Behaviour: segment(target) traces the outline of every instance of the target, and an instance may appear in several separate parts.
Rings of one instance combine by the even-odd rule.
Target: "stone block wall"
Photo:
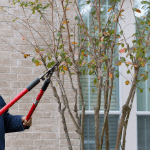
[[[32,36],[25,26],[21,23],[13,22],[15,16],[19,16],[19,17],[24,19],[24,14],[21,8],[17,5],[12,5],[12,0],[0,0],[0,6],[9,13],[3,13],[2,8],[0,11],[0,94],[4,99],[7,104],[11,100],[20,92],[31,82],[36,78],[40,76],[43,72],[45,70],[43,66],[36,66],[32,62],[32,58],[35,54],[35,51],[31,43],[34,43]],[[35,112],[33,116],[33,121],[32,125],[29,130],[23,132],[15,133],[9,133],[5,135],[6,143],[6,150],[66,150],[68,149],[59,112],[58,111],[58,105],[53,95],[50,86],[45,93]],[[10,108],[9,112],[14,115],[27,115],[28,112],[38,93],[43,82],[42,82],[34,88]],[[69,132],[70,133],[71,141],[74,150],[79,150],[80,144],[79,136],[75,133],[75,128],[70,117],[66,113]],[[29,21],[46,39],[47,37],[47,32],[44,27],[42,23],[37,16],[32,16]],[[65,77],[65,86],[70,99],[70,104],[72,107],[74,103],[73,99],[72,90],[70,90],[70,85],[68,80],[67,82],[67,77]],[[75,17],[75,13],[70,5],[68,16],[69,20],[70,19]],[[25,59],[23,53],[28,53],[32,56],[26,58]],[[39,36],[38,41],[40,45],[45,46]],[[30,43],[26,40],[22,40],[23,35],[32,42]],[[25,10],[27,16],[31,14],[28,9]]]

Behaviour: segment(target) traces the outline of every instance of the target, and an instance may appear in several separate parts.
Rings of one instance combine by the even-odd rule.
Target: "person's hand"
[[[23,116],[22,119],[23,125],[26,126],[31,126],[32,124],[32,118],[30,118],[27,122],[26,117],[27,116]]]

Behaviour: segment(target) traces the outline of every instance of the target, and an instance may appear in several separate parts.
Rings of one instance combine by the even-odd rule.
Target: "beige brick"
[[[8,145],[6,142],[6,146],[5,150],[18,150],[17,147],[7,147]]]
[[[33,64],[31,59],[25,59],[25,58],[21,60],[18,60],[18,66],[20,66],[33,67],[34,66],[34,62]]]
[[[10,56],[10,52],[8,51],[0,51],[0,58],[9,58]]]
[[[69,137],[72,139],[79,139],[80,138],[79,134],[75,133],[70,133],[69,131]],[[65,139],[66,138],[65,133],[60,132],[62,133],[60,133],[60,138],[63,139]]]
[[[12,142],[12,146],[24,146],[28,145],[29,146],[33,146],[33,141],[32,140],[24,139],[20,139],[18,140],[13,140]]]
[[[11,95],[12,94],[16,94],[18,92],[14,89],[3,88],[5,87],[1,88],[0,89],[0,93],[2,94],[6,94]]]
[[[10,87],[10,82],[8,81],[4,81],[6,80],[2,81],[4,80],[0,80],[0,88],[6,87],[4,88],[9,87]]]
[[[40,138],[43,139],[55,139],[56,138],[56,134],[58,133],[49,132],[47,133],[40,133]]]
[[[22,54],[18,52],[11,52],[10,55],[11,59],[23,59],[24,58],[23,54]]]
[[[0,73],[9,73],[10,71],[10,67],[0,67]]]
[[[55,140],[47,139],[49,140],[45,139],[44,140],[42,139],[40,140],[35,140],[34,142],[34,146],[46,146],[51,145],[51,146],[55,145]]]
[[[31,47],[31,43],[30,45],[18,45],[17,47],[19,51],[20,49],[22,53],[23,52],[31,54],[35,53],[35,49],[32,45]],[[21,37],[22,42],[26,41],[27,40],[22,40],[22,39]],[[24,44],[26,43],[21,43]],[[19,37],[18,39],[20,39]]]
[[[35,147],[31,146],[31,147],[27,145],[23,147],[21,147],[19,146],[17,150],[38,150],[38,147]]]
[[[19,133],[18,136],[19,139],[24,139],[33,140],[40,139],[40,133]]]
[[[17,66],[17,60],[12,60],[5,58],[7,59],[0,59],[0,66]]]
[[[38,131],[41,132],[47,132],[45,133],[50,132],[54,132],[54,127],[55,127],[53,123],[49,124],[51,125],[46,124],[48,125],[35,126],[32,127],[32,131],[35,132],[33,131],[38,132]]]
[[[36,77],[35,75],[27,75],[21,74],[23,75],[18,75],[18,80],[21,81],[32,81],[37,78]]]
[[[3,80],[8,80],[6,81],[13,80],[17,80],[17,75],[15,74],[9,74],[3,73],[1,74],[0,75],[0,79]]]
[[[29,68],[25,67],[27,68],[23,67],[11,67],[11,73],[22,74],[32,74],[32,68]]]
[[[43,148],[43,146],[38,149],[40,150],[57,150],[59,149],[54,146],[45,147],[45,145]]]
[[[13,88],[26,88],[28,84],[29,86],[30,82],[20,82],[22,81],[18,82],[13,81],[10,83],[10,87]]]
[[[47,111],[49,110],[42,112],[43,111],[39,111],[38,107],[36,112],[34,112],[35,117],[42,118],[42,117],[45,118],[49,117],[53,117],[53,113],[55,112],[51,111]]]
[[[13,37],[14,35],[14,31],[10,30],[1,30],[0,33],[1,36],[8,37]]]
[[[67,124],[67,128],[69,132],[75,132],[76,130],[76,129],[75,125],[71,124]],[[64,132],[63,125],[60,125],[60,131],[63,132]]]

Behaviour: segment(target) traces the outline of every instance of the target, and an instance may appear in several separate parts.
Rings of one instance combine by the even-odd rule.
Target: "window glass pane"
[[[150,135],[150,116],[139,116],[137,117],[138,129],[138,150],[149,150],[150,146],[150,141],[149,143]]]
[[[85,144],[85,150],[95,150],[95,126],[94,115],[86,115],[85,120],[85,128],[84,132]],[[116,140],[117,134],[118,122],[119,116],[117,115],[109,115],[108,119],[109,121],[109,129],[110,149],[108,150],[115,150]],[[101,134],[102,128],[104,120],[104,116],[102,115],[100,115],[100,136]],[[104,140],[102,150],[105,150],[105,137]]]
[[[138,87],[137,89],[137,111],[150,111],[150,102],[149,98],[150,94],[149,90],[150,86],[150,77],[149,79],[141,82],[141,80],[138,84],[138,86],[139,87],[144,90],[143,91],[141,94],[140,91]],[[141,9],[144,5],[141,4],[141,1],[143,0],[136,0],[135,3],[135,7],[141,10],[141,13],[135,13],[136,16],[139,17],[139,20],[137,20],[138,22],[143,20],[146,19],[142,16],[146,16],[149,12],[143,9]],[[148,61],[148,63],[144,66],[146,67],[141,67],[139,73],[139,75],[144,74],[146,73],[144,72],[150,72],[150,65],[149,67],[150,61]],[[150,57],[150,51],[148,51],[147,50],[146,57]],[[141,30],[142,28],[144,27],[141,27],[146,25],[142,25],[140,26]],[[136,32],[138,32],[138,28],[136,26]],[[147,31],[147,33],[145,29],[145,34],[146,34],[150,31]],[[140,76],[140,80],[144,77]]]
[[[94,110],[95,105],[96,107],[97,95],[97,87],[93,82],[95,78],[98,78],[94,75],[81,75],[80,80],[81,78],[81,83],[82,87],[83,95],[86,106],[86,110]],[[93,18],[95,18],[90,14],[95,10],[94,8],[91,4],[87,4],[85,0],[78,0],[78,2],[81,14],[82,14],[84,22],[88,29],[90,29],[89,32],[89,34],[93,37],[95,37],[99,35],[95,33],[95,26],[98,26],[98,23],[95,19],[93,22]],[[119,83],[118,85],[119,80],[117,78],[114,82],[114,86],[113,93],[112,97],[111,102],[110,110],[115,110],[113,111],[119,110],[119,91],[118,93],[119,87]],[[106,0],[104,3],[103,7],[102,5],[101,11],[103,11],[101,18],[101,22],[103,23],[106,21],[108,13],[108,9],[110,8],[109,3],[110,3],[109,0]],[[100,110],[104,110],[103,92],[102,90],[101,102],[102,101]],[[81,35],[82,31],[79,36],[82,38],[84,38],[82,34]],[[90,63],[90,59],[89,57],[85,59],[88,60]],[[93,90],[94,88],[94,93],[93,93],[92,89]],[[86,42],[85,45],[86,46],[87,46]],[[81,110],[81,106],[80,104],[80,108]],[[94,26],[93,24],[94,21]],[[90,52],[90,47],[89,50]]]

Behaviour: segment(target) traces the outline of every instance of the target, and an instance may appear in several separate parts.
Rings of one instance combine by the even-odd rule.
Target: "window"
[[[150,94],[149,90],[150,86],[150,77],[149,79],[143,82],[139,82],[137,86],[144,90],[143,91],[142,93],[138,92],[137,93],[137,140],[138,150],[148,150],[150,146],[149,138],[150,138],[150,104],[150,99],[149,101]],[[141,12],[140,14],[136,13],[136,16],[140,18],[140,22],[143,18],[144,17],[141,17],[146,15],[146,12],[143,10],[142,12],[142,5],[139,3],[143,0],[136,0],[135,7],[141,10]],[[146,66],[141,68],[139,73],[141,74],[146,71],[147,72],[149,73],[150,72],[150,68],[147,64],[150,64],[150,61],[148,61],[148,63],[145,65]],[[150,57],[150,53],[148,50],[147,55],[147,57]]]
[[[85,135],[85,150],[95,150],[95,130],[94,121],[95,123],[94,119],[94,115],[86,115],[85,122],[84,137]],[[119,115],[109,115],[108,120],[109,118],[109,136],[110,142],[109,144],[110,148],[108,149],[113,150],[115,149],[117,134],[118,123]],[[101,133],[104,120],[104,116],[102,115],[100,115],[100,135]],[[105,150],[105,143],[104,141],[102,148],[102,150]],[[104,138],[105,140],[105,137]]]
[[[95,75],[84,75],[80,78],[81,80],[83,96],[85,101],[86,106],[85,117],[85,131],[84,137],[85,135],[85,142],[84,140],[85,146],[85,150],[95,150],[95,138],[94,111],[94,107],[96,106],[97,94],[97,88],[94,84],[93,82],[96,77]],[[110,110],[110,114],[108,119],[109,121],[109,132],[110,146],[110,150],[114,150],[115,148],[117,132],[119,115],[120,115],[119,104],[119,81],[117,78],[114,82],[113,97],[112,95]],[[93,16],[90,14],[92,13],[94,9],[91,4],[92,3],[87,4],[86,1],[87,0],[78,0],[79,8],[82,15],[85,23],[89,30],[89,34],[92,35],[94,31],[94,27],[91,26],[92,20],[93,22]],[[110,4],[110,0],[105,0],[105,2],[101,9],[100,10],[104,12],[101,18],[102,19],[104,23],[108,17],[108,10],[111,6]],[[100,118],[100,133],[102,128],[104,120],[104,107],[103,94],[101,98]],[[94,22],[94,26],[98,25],[98,24],[95,20]],[[105,141],[103,144],[103,150],[105,150]],[[90,62],[90,58],[88,56],[87,60]],[[79,35],[83,38],[85,38],[81,36],[83,35]],[[94,88],[94,94],[93,91],[92,91]]]

